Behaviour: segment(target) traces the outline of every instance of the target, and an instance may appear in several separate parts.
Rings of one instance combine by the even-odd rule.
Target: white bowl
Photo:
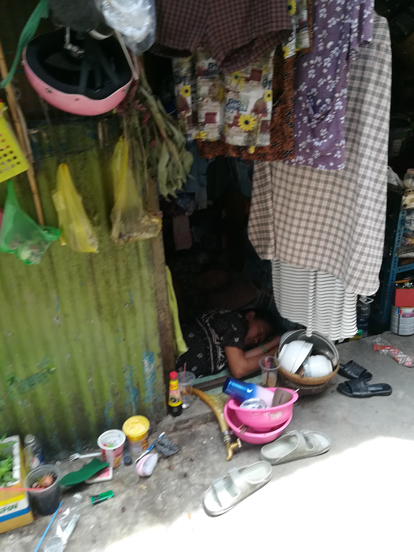
[[[333,368],[331,361],[323,355],[314,355],[306,359],[304,363],[305,373],[305,377],[323,377],[328,375],[332,372]]]
[[[305,341],[299,340],[290,342],[282,347],[279,353],[278,359],[280,364],[285,370],[295,374],[299,370],[303,363],[309,355],[313,347],[313,344]]]

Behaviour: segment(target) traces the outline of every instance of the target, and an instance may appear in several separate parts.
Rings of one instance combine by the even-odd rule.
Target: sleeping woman
[[[246,311],[237,311],[221,310],[209,311],[187,323],[182,324],[182,331],[188,350],[176,360],[176,371],[182,371],[186,363],[186,370],[194,373],[196,377],[204,377],[218,373],[228,367],[235,378],[240,378],[254,372],[259,369],[259,361],[262,357],[275,354],[280,340],[280,335],[269,341],[269,336],[275,333],[275,327],[272,317],[268,311],[261,309],[254,309]]]

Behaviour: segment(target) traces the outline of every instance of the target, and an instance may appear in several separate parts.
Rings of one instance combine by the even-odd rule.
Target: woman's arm
[[[248,357],[246,353],[237,347],[225,347],[225,351],[231,373],[236,378],[240,378],[256,371],[259,369],[259,362],[262,357],[269,355],[274,355],[278,347],[268,350],[266,346],[268,353],[264,354],[261,348],[256,348],[261,352]],[[255,350],[251,350],[250,353]]]
[[[260,346],[245,352],[246,359],[252,356],[262,355],[261,356],[265,356],[269,356],[275,352],[271,353],[271,351],[278,347],[281,337],[282,336],[276,336],[274,339],[267,343],[263,344],[264,349],[265,348],[267,352],[265,354],[262,348]]]

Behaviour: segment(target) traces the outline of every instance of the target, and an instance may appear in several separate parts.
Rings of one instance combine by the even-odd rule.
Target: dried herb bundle
[[[166,198],[170,195],[175,196],[176,190],[181,189],[186,182],[193,162],[193,155],[185,149],[185,137],[165,110],[161,103],[153,94],[146,78],[143,68],[141,66],[139,82],[132,90],[118,110],[120,114],[125,116],[125,122],[131,139],[135,140],[136,152],[136,160],[142,168],[142,176],[146,185],[151,184],[154,179],[158,184],[159,193]]]

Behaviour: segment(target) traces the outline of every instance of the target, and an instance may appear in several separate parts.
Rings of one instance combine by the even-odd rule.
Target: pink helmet
[[[87,34],[79,39],[73,31],[65,37],[66,29],[60,29],[53,32],[41,35],[31,40],[23,53],[23,63],[28,80],[39,95],[50,104],[64,111],[78,115],[91,116],[105,113],[116,107],[124,98],[132,81],[132,72],[121,46],[117,39],[111,36],[103,40],[97,40]]]

